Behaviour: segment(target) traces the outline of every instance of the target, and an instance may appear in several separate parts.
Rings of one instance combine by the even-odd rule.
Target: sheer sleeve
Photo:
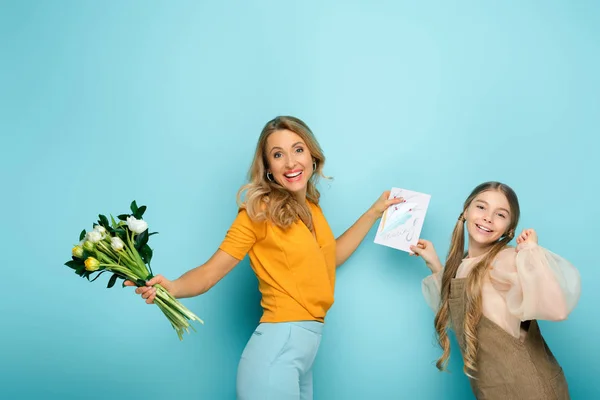
[[[517,247],[503,250],[495,260],[490,271],[490,277],[493,287],[504,295],[509,312],[523,321],[537,319],[556,321],[565,319],[577,304],[580,294],[580,274],[568,261],[536,244],[526,243]]]
[[[422,290],[425,300],[429,306],[433,311],[437,313],[440,305],[441,289],[443,270],[441,272],[434,273],[423,279],[422,284]]]

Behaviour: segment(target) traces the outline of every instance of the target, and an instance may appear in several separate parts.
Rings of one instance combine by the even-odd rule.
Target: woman
[[[177,298],[190,297],[205,293],[227,274],[248,254],[252,268],[258,278],[263,314],[259,325],[251,337],[241,357],[237,379],[237,395],[240,400],[265,399],[312,399],[312,366],[320,344],[322,327],[327,312],[333,303],[336,268],[349,258],[387,207],[400,202],[401,198],[388,200],[389,192],[385,193],[343,234],[336,240],[319,206],[320,194],[316,187],[317,178],[322,175],[325,158],[317,141],[308,126],[298,118],[282,116],[268,122],[260,135],[249,174],[250,182],[241,188],[238,197],[240,209],[224,240],[214,255],[204,264],[189,271],[173,282],[159,275],[148,281],[147,286],[135,289],[148,303],[152,303],[155,295],[154,285],[159,283]]]

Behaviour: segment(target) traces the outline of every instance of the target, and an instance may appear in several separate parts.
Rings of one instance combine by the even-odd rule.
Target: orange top
[[[244,209],[240,210],[219,249],[240,260],[249,252],[251,266],[257,276],[262,297],[261,304],[264,312],[260,322],[280,322],[310,320],[323,322],[326,313],[334,301],[335,269],[335,238],[319,206],[308,202],[311,209],[315,236],[300,219],[284,231],[269,221],[252,221]]]

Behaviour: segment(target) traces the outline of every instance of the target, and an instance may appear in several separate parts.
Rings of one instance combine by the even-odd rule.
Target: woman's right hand
[[[153,287],[154,285],[159,284],[166,289],[169,293],[173,294],[174,283],[161,275],[158,275],[146,282],[146,286],[138,287],[136,288],[135,293],[140,295],[145,300],[147,304],[152,304],[156,296],[156,288]],[[125,286],[137,286],[136,284],[128,280],[124,281]]]
[[[414,253],[409,255],[420,256],[424,260],[428,268],[434,273],[441,271],[443,268],[435,249],[433,245],[429,240],[419,239],[416,246],[410,246],[410,250]]]

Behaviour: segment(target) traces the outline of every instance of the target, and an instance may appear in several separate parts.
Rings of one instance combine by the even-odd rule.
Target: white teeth
[[[294,178],[298,176],[303,172],[301,171],[298,172],[293,174],[286,174],[284,175],[288,178]]]
[[[491,232],[493,231],[480,225],[477,225],[478,228],[487,232]]]

